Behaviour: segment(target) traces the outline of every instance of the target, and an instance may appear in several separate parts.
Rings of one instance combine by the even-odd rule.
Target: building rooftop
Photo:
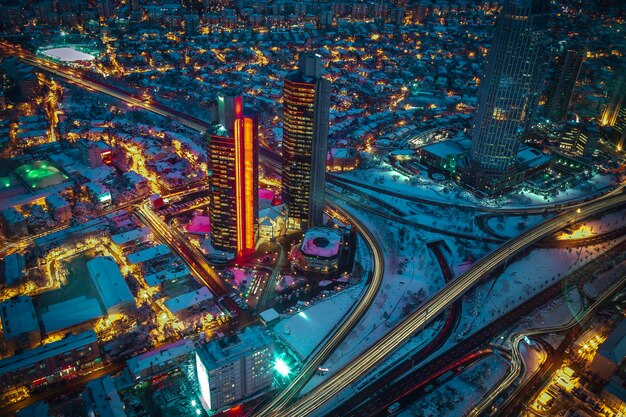
[[[273,308],[264,311],[260,313],[260,318],[266,323],[270,323],[274,321],[274,320],[278,320],[280,317],[279,313]]]
[[[59,194],[58,193],[54,193],[48,196],[47,196],[45,200],[48,205],[54,210],[54,209],[58,209],[64,207],[69,206],[69,204],[67,200]]]
[[[166,244],[163,244],[149,248],[127,255],[127,260],[132,264],[138,264],[170,253],[170,251]]]
[[[617,364],[620,364],[626,356],[626,319],[623,319],[613,330],[605,341],[599,347],[597,353],[602,355]]]
[[[6,222],[10,224],[17,223],[18,223],[25,220],[24,216],[18,211],[15,208],[11,207],[1,211],[0,214]]]
[[[620,378],[616,376],[613,376],[603,390],[607,391],[615,397],[619,399],[623,402],[626,402],[626,388],[624,385],[624,381]]]
[[[88,416],[111,417],[125,417],[124,405],[115,387],[111,376],[108,375],[88,382],[85,391],[80,395],[83,399],[86,412]]]
[[[89,330],[76,335],[70,335],[58,341],[54,342],[32,349],[27,350],[23,352],[4,359],[0,361],[0,376],[10,373],[39,362],[42,362],[54,356],[80,348],[98,341],[96,334],[93,330]]]
[[[342,238],[340,231],[334,228],[320,227],[313,227],[305,233],[301,246],[302,253],[308,256],[313,256],[325,258],[330,258],[335,256],[338,254]]]
[[[84,296],[80,296],[69,300],[49,306],[40,316],[46,333],[50,334],[60,330],[66,329],[91,320],[94,320],[103,316],[103,312],[97,299]]]
[[[129,182],[134,185],[144,183],[148,180],[143,176],[133,171],[128,171],[123,174],[123,177]]]
[[[106,310],[113,306],[124,303],[134,303],[134,298],[127,284],[122,275],[116,262],[110,257],[97,257],[87,262],[87,267],[91,278],[97,290],[101,300]]]
[[[136,376],[141,374],[142,371],[162,364],[175,358],[192,353],[195,348],[194,344],[190,340],[182,339],[175,342],[137,356],[131,358],[127,361],[127,365],[131,373]]]
[[[49,417],[49,406],[45,401],[41,400],[29,406],[28,406],[21,409],[17,412],[16,417]]]
[[[471,147],[471,140],[467,138],[460,139],[456,139],[446,140],[423,146],[423,150],[439,157],[444,158],[461,155],[468,152]]]
[[[259,326],[251,326],[246,328],[241,332],[237,334],[213,341],[199,348],[197,352],[205,366],[209,371],[223,366],[236,360],[250,352],[258,350],[264,347],[272,345],[272,340],[266,332]]]
[[[27,333],[40,330],[31,296],[17,296],[0,303],[0,317],[4,334],[4,339],[9,340],[15,338]]]
[[[25,261],[23,255],[17,253],[12,254],[8,255],[4,258],[4,271],[5,281],[7,286],[12,286],[18,283],[22,278],[24,274]]]
[[[187,293],[178,296],[165,301],[164,303],[167,308],[171,313],[175,314],[178,312],[186,309],[203,302],[213,300],[213,294],[209,291],[207,287],[202,287],[197,290]]]
[[[182,265],[175,268],[170,268],[163,270],[157,272],[146,276],[144,278],[146,282],[150,287],[154,287],[160,285],[164,281],[173,281],[179,278],[185,277],[191,273],[186,266]]]
[[[111,239],[115,245],[123,245],[130,242],[137,240],[142,240],[150,236],[151,232],[149,227],[141,227],[143,228],[138,228],[130,230],[129,231],[117,234],[111,236]]]

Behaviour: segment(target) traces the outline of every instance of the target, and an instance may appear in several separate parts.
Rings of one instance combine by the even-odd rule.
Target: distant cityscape
[[[626,417],[626,4],[615,0],[179,0],[0,0],[0,275],[0,416],[37,417],[259,416],[540,417]]]

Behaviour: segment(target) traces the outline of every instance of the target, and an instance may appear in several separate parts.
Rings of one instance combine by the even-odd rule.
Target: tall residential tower
[[[573,49],[569,49],[561,55],[558,58],[554,76],[550,84],[545,110],[545,114],[548,119],[552,121],[559,122],[565,121],[576,83],[584,57],[584,51]]]
[[[511,185],[515,178],[516,159],[521,139],[529,127],[537,108],[547,61],[546,57],[547,23],[549,2],[542,0],[506,0],[497,20],[492,47],[489,51],[479,94],[472,135],[470,181],[478,189],[488,193],[496,192]]]
[[[241,91],[228,89],[218,96],[218,121],[210,135],[208,152],[211,199],[209,209],[211,236],[211,243],[214,248],[240,255],[255,250],[256,228],[258,213],[258,119],[256,113],[244,110]]]
[[[322,63],[320,55],[307,53],[300,56],[298,70],[287,75],[284,81],[284,120],[282,177],[283,191],[283,201],[287,204],[290,227],[303,229],[322,224],[323,218],[325,177],[329,121],[330,97],[330,82],[322,77]]]

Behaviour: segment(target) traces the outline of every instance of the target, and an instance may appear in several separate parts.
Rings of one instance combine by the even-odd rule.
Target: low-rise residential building
[[[273,380],[273,364],[274,349],[273,342],[267,333],[259,327],[249,327],[240,333],[211,342],[199,348],[196,352],[196,369],[202,404],[208,410],[215,410],[270,388]]]
[[[37,344],[41,341],[41,333],[31,296],[17,296],[0,303],[0,318],[2,325],[4,342],[8,352],[12,352],[20,348],[29,348]]]
[[[609,382],[604,388],[602,392],[602,398],[607,406],[617,413],[617,415],[622,415],[626,414],[626,384],[619,376],[613,376]]]
[[[121,233],[110,236],[113,243],[123,249],[129,247],[148,241],[152,236],[151,231],[149,227],[140,227],[142,228],[137,228]]]
[[[85,139],[81,139],[76,143],[80,152],[82,162],[91,168],[94,168],[102,166],[106,164],[109,165],[112,163],[112,149],[105,143],[101,141],[93,141]]]
[[[195,349],[194,345],[190,340],[182,339],[175,342],[131,358],[127,362],[127,366],[130,373],[135,380],[143,380],[166,372],[180,366],[192,358]]]
[[[3,270],[4,274],[4,281],[7,287],[12,287],[16,286],[20,284],[24,277],[24,273],[25,263],[24,256],[18,253],[14,253],[6,256],[3,261],[4,266]]]
[[[85,390],[81,395],[85,411],[87,416],[110,417],[125,417],[124,405],[116,389],[111,376],[107,375],[105,376],[88,382]]]
[[[0,223],[2,227],[4,233],[7,237],[12,238],[24,236],[28,233],[26,220],[22,214],[13,207],[11,207],[0,211]]]
[[[152,247],[127,255],[127,259],[130,264],[137,264],[139,265],[145,262],[170,254],[170,251],[166,244],[161,244],[156,246]]]
[[[177,296],[165,301],[164,303],[167,309],[174,315],[180,319],[187,317],[195,313],[206,311],[213,303],[213,295],[207,287],[202,287],[197,290]]]
[[[125,173],[124,172],[123,176],[126,181],[138,197],[147,195],[151,192],[150,188],[148,184],[148,180],[143,176],[133,171],[129,171]]]
[[[112,201],[111,193],[106,187],[96,182],[87,182],[85,186],[87,193],[92,202],[97,204],[102,207],[105,207],[110,205]]]
[[[327,169],[331,171],[343,171],[355,169],[357,168],[360,162],[360,154],[355,148],[331,148],[327,156]]]
[[[0,391],[6,391],[25,386],[34,387],[44,384],[57,382],[69,376],[74,375],[81,370],[91,368],[100,358],[97,336],[93,329],[76,335],[70,335],[60,340],[35,348],[26,350],[10,357],[0,360]]]
[[[71,208],[67,200],[58,194],[52,194],[45,199],[48,210],[57,221],[65,223],[71,220],[72,216]]]

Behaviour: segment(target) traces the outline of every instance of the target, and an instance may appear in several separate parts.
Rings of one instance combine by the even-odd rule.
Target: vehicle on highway
[[[399,402],[395,402],[388,407],[387,410],[389,414],[392,414],[400,409],[401,404]]]

